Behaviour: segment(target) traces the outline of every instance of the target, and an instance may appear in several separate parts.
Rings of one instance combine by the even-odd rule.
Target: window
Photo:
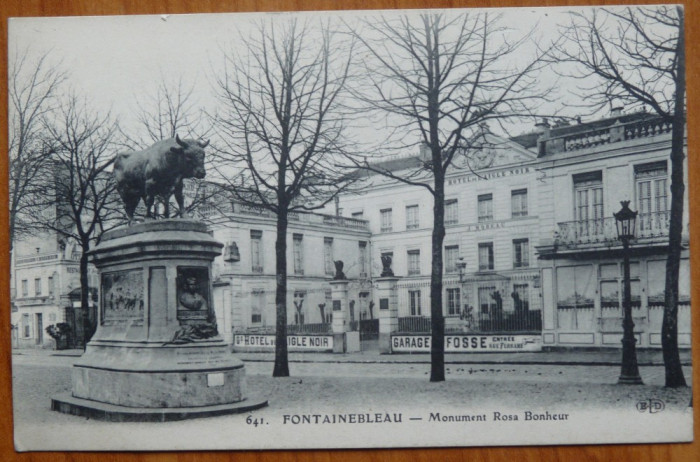
[[[639,213],[637,228],[641,236],[650,232],[667,230],[669,225],[668,220],[668,206],[667,167],[665,161],[639,165],[635,166],[635,176],[637,199],[637,209]]]
[[[498,294],[495,287],[491,286],[485,287],[478,287],[478,297],[480,309],[480,313],[489,315],[496,311],[494,308],[497,308],[497,304]]]
[[[26,279],[21,281],[22,289],[22,296],[24,297],[28,297],[28,279],[27,281]]]
[[[299,275],[304,275],[303,262],[303,234],[293,234],[293,254],[294,274]]]
[[[42,293],[42,288],[41,279],[39,278],[35,278],[34,282],[35,288],[35,296],[40,296]]]
[[[380,212],[380,232],[391,232],[393,227],[392,222],[392,208],[382,209]]]
[[[363,219],[363,211],[358,211],[360,212],[353,212],[351,215],[352,218],[359,219]]]
[[[524,268],[529,266],[529,239],[514,239],[513,242],[513,268]]]
[[[596,289],[596,280],[592,265],[581,265],[577,266],[561,267],[556,268],[557,308],[557,320],[559,328],[576,331],[594,329],[594,301]]]
[[[493,203],[492,194],[484,194],[478,196],[478,221],[480,222],[489,221],[493,220]]]
[[[481,271],[494,269],[494,259],[493,242],[487,243],[480,243],[478,247],[479,270]]]
[[[602,317],[613,317],[617,318],[622,316],[622,300],[624,296],[624,279],[622,276],[622,270],[614,263],[612,264],[601,264],[599,267],[601,310]],[[630,265],[631,287],[631,303],[633,308],[641,308],[641,286],[639,278],[639,262],[632,262]],[[651,293],[649,299],[650,303],[652,299]],[[662,273],[665,274],[665,267]]]
[[[527,313],[529,310],[529,288],[528,284],[513,284],[513,293],[511,294],[514,302],[514,308],[516,313]]]
[[[253,290],[251,294],[251,324],[262,324],[262,314],[264,306],[264,290]]]
[[[460,311],[460,288],[449,288],[446,290],[447,308],[447,315],[458,315]]]
[[[263,265],[262,242],[262,231],[256,230],[250,230],[251,242],[251,269],[253,273],[263,273]]]
[[[575,210],[576,230],[577,236],[595,236],[604,234],[604,229],[602,173],[598,171],[594,172],[574,175],[573,177],[575,193]]]
[[[49,276],[48,279],[48,292],[49,296],[53,296],[55,291],[55,285],[54,278],[51,276]]]
[[[453,225],[458,224],[458,203],[457,199],[454,199],[445,201],[445,225]]]
[[[445,246],[445,273],[454,273],[458,271],[457,263],[459,258],[459,248],[456,244],[452,246]]]
[[[512,217],[523,217],[528,215],[527,193],[527,189],[519,189],[511,191],[511,203]]]
[[[406,207],[406,230],[414,229],[418,229],[419,227],[418,209],[418,205],[412,205]]]
[[[366,278],[368,276],[367,267],[367,241],[359,241],[358,246],[359,255],[358,258],[360,277]]]
[[[30,318],[29,314],[25,313],[22,316],[22,323],[24,332],[23,333],[23,337],[26,338],[30,338],[31,336],[31,331]]]
[[[333,260],[334,262],[333,249],[333,238],[325,237],[324,240],[324,266],[326,275],[334,275],[334,265]]]
[[[409,298],[410,316],[421,316],[421,290],[409,290]]]
[[[420,250],[411,250],[407,252],[408,268],[408,275],[420,275]]]

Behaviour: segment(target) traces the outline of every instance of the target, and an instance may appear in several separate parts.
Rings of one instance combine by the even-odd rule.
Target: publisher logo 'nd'
[[[645,400],[637,401],[636,407],[639,412],[643,412],[656,413],[663,411],[665,409],[665,405],[664,401],[657,399],[649,399]]]

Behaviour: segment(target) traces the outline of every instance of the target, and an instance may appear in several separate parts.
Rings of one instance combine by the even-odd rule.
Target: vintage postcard
[[[9,19],[9,184],[11,254],[11,322],[14,434],[17,451],[359,448],[689,442],[693,436],[688,177],[683,6],[656,5],[640,7],[411,10],[296,13],[14,18]]]

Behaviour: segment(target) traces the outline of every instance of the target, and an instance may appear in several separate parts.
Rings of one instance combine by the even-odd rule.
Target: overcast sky
[[[175,81],[181,76],[187,84],[196,83],[196,96],[201,105],[212,105],[211,74],[223,64],[222,50],[235,46],[239,34],[245,34],[255,20],[262,18],[264,14],[248,14],[223,14],[41,18],[15,18],[10,20],[9,31],[10,59],[16,50],[30,49],[33,53],[40,54],[50,50],[51,58],[69,70],[71,86],[87,97],[97,109],[111,109],[125,127],[131,126],[136,108],[136,99],[153,95],[162,75]],[[523,33],[536,26],[539,44],[546,43],[556,36],[557,25],[568,22],[567,9],[543,8],[498,10],[504,15],[503,24]],[[351,22],[355,16],[380,13],[376,12],[345,12],[346,21]],[[514,134],[533,128],[529,123],[513,128]],[[322,13],[303,13],[309,15],[326,14],[336,16],[337,12]],[[524,50],[534,52],[533,46],[529,45]],[[546,74],[542,79],[553,78]],[[287,13],[272,13],[279,16]]]

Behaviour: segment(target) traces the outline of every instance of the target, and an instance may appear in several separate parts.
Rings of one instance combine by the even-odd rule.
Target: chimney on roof
[[[547,151],[547,142],[549,138],[550,134],[550,125],[546,117],[540,120],[542,121],[535,123],[536,131],[538,133],[537,144],[538,157],[546,155]]]
[[[431,159],[432,157],[432,153],[430,148],[427,143],[421,143],[419,149],[419,155],[421,159]]]
[[[537,134],[538,133],[543,134],[547,133],[550,128],[550,125],[547,119],[548,118],[544,118],[537,122],[536,122],[535,126]]]
[[[622,112],[624,108],[624,104],[621,100],[616,98],[616,99],[611,100],[610,104],[611,108],[611,114],[610,112],[611,117],[617,117],[622,115]]]

